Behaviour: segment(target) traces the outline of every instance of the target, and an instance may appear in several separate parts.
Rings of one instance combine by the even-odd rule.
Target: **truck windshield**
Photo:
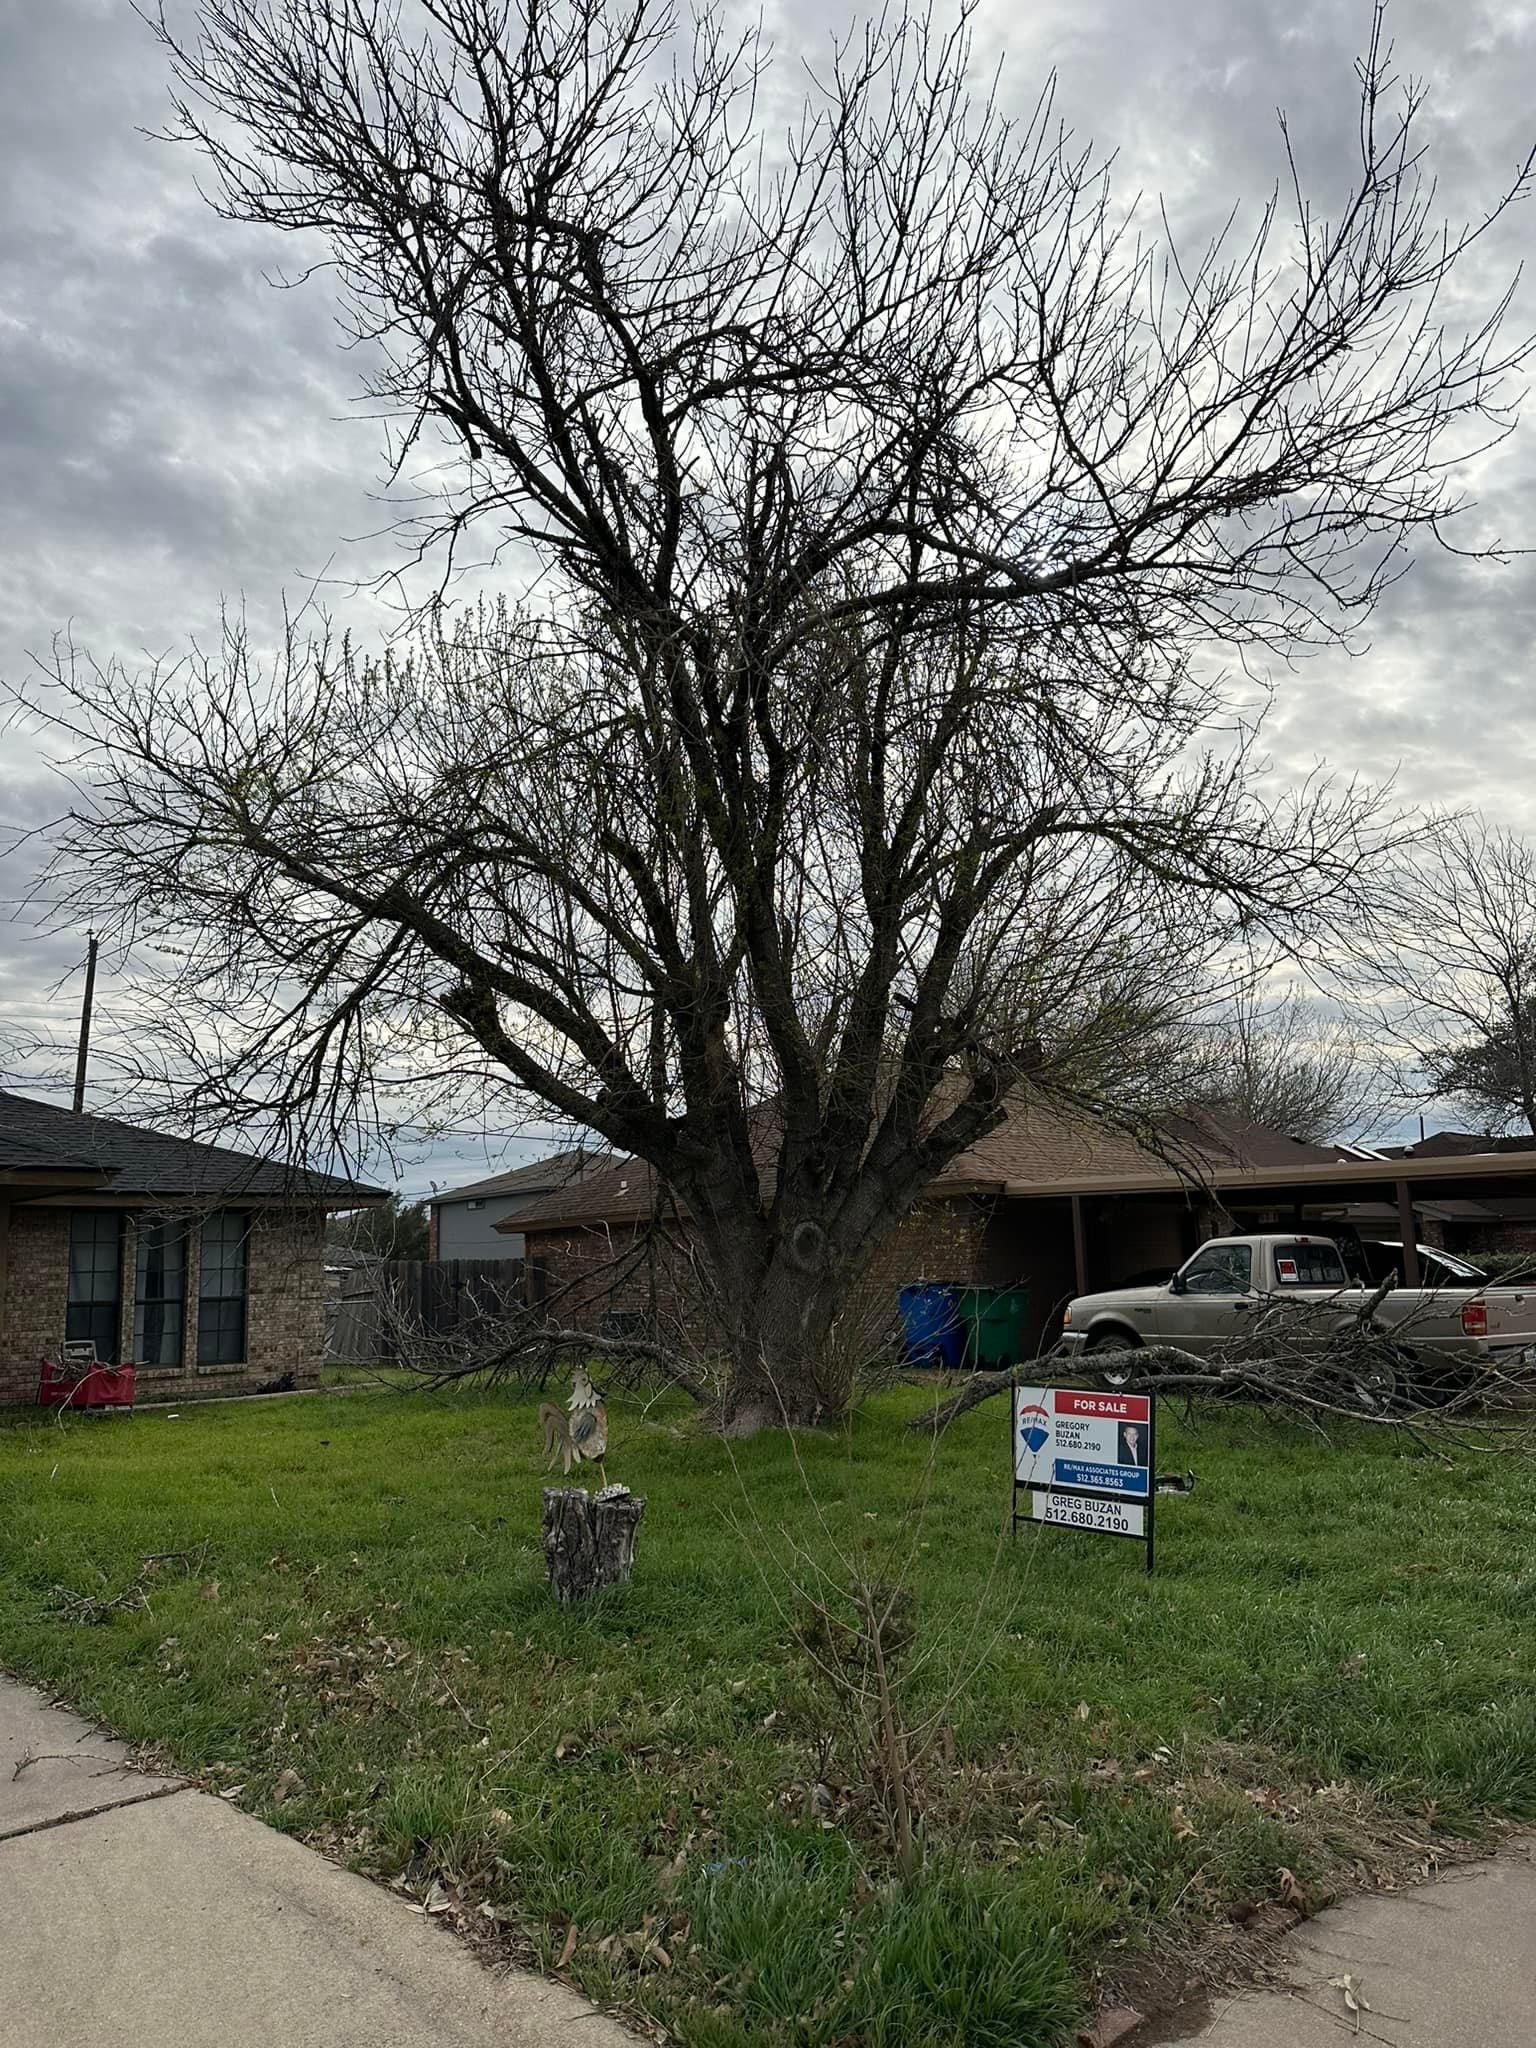
[[[1281,1286],[1308,1286],[1345,1287],[1348,1282],[1339,1252],[1334,1244],[1321,1242],[1277,1242],[1274,1247],[1274,1265],[1277,1284]]]

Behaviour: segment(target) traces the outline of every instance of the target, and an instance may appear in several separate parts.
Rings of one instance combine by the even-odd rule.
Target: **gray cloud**
[[[326,282],[276,293],[263,273],[294,258],[260,233],[219,222],[197,193],[194,158],[144,135],[164,118],[166,81],[158,47],[124,0],[0,0],[0,642],[0,673],[15,677],[64,625],[101,652],[164,651],[208,635],[227,596],[265,615],[327,565],[340,593],[391,557],[379,529],[380,430],[355,406],[357,361],[341,352]],[[1284,170],[1274,112],[1283,103],[1311,186],[1325,205],[1346,187],[1355,151],[1352,64],[1370,22],[1365,1],[1047,0],[1026,10],[992,0],[978,19],[979,68],[1005,52],[1004,101],[1024,109],[1056,67],[1059,110],[1079,134],[1118,151],[1121,192],[1163,193],[1181,236],[1196,243],[1240,196],[1257,202]],[[1320,759],[1377,776],[1399,767],[1406,796],[1481,802],[1514,826],[1534,824],[1527,671],[1536,615],[1536,564],[1520,560],[1501,570],[1428,552],[1383,608],[1358,659],[1329,656],[1276,675],[1271,744],[1281,771],[1294,775]],[[1391,19],[1401,71],[1423,77],[1433,95],[1428,130],[1446,211],[1475,214],[1509,175],[1536,125],[1536,16],[1514,4],[1397,0]],[[1469,476],[1482,505],[1466,534],[1532,540],[1536,438],[1524,431]],[[25,918],[0,932],[0,1020],[49,1011],[45,990],[76,942],[24,939]],[[1489,237],[1458,284],[1465,306],[1485,305],[1516,265],[1533,216],[1530,209]],[[787,0],[767,20],[787,68],[822,49],[837,13]],[[0,761],[0,817],[32,814],[41,792],[15,734]],[[433,1171],[478,1170],[495,1151],[448,1144]],[[1536,299],[1524,289],[1515,317],[1536,326]],[[15,907],[14,862],[0,886]]]

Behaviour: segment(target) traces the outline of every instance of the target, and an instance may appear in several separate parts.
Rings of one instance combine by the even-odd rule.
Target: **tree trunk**
[[[569,1605],[603,1586],[629,1581],[632,1571],[639,1524],[646,1501],[621,1490],[591,1498],[584,1488],[551,1488],[544,1491],[543,1540],[551,1589],[560,1605]]]
[[[812,1427],[845,1413],[852,1395],[857,1367],[875,1339],[864,1291],[854,1274],[808,1271],[790,1256],[780,1255],[772,1261],[744,1311],[737,1311],[731,1338],[732,1372],[720,1419],[725,1435],[746,1438],[764,1428]]]

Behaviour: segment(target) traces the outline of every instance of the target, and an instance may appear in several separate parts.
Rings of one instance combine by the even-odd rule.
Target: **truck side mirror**
[[[1185,1295],[1188,1291],[1188,1284],[1181,1272],[1176,1272],[1170,1279],[1168,1284],[1169,1292],[1174,1295]]]

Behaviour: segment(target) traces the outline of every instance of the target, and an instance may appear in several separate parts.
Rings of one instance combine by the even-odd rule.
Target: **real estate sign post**
[[[1103,1391],[1014,1385],[1011,1412],[1014,1533],[1021,1520],[1132,1538],[1145,1544],[1148,1572],[1154,1564],[1154,1510],[1155,1402],[1152,1396]]]

